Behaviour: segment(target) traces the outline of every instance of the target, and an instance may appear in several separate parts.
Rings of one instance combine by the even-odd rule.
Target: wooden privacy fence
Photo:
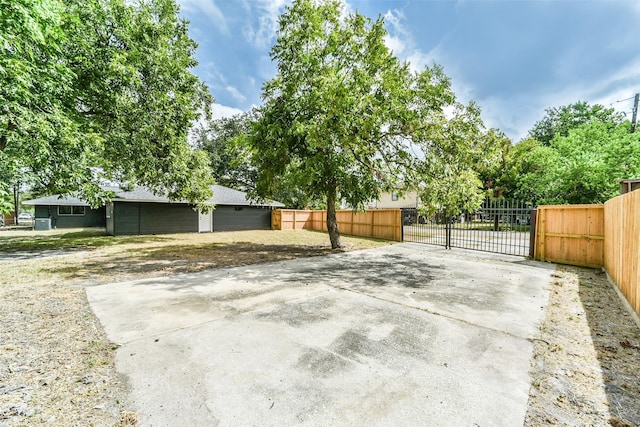
[[[640,315],[640,189],[607,201],[604,206],[605,215],[604,222],[605,231],[604,250],[604,266],[609,275],[619,288],[636,312]]]
[[[534,259],[565,264],[600,268],[604,267],[615,284],[619,288],[635,311],[640,315],[640,191],[634,191],[607,201],[604,205],[578,205],[544,206],[537,207]]]
[[[400,209],[377,209],[363,212],[355,212],[351,210],[337,210],[336,215],[339,230],[341,234],[365,237],[370,237],[388,240],[402,241],[402,217]],[[326,210],[299,210],[277,209],[272,212],[272,230],[290,230],[303,229],[321,231],[327,231],[326,220]]]
[[[534,258],[538,260],[566,264],[598,268],[604,266],[604,205],[560,205],[558,206],[539,206],[537,210],[534,254]]]

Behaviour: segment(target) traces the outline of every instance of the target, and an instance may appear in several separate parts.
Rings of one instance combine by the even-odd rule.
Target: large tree
[[[422,152],[415,161],[422,210],[427,216],[439,211],[447,217],[457,215],[464,211],[472,212],[480,206],[487,194],[483,189],[490,184],[486,181],[488,176],[492,175],[500,163],[502,149],[509,140],[501,133],[493,129],[485,132],[483,123],[480,117],[480,108],[473,102],[466,106],[458,105],[446,115],[442,113],[434,115],[440,120],[432,122],[433,129],[428,136],[417,143]]]
[[[198,147],[207,152],[210,158],[211,165],[216,183],[243,191],[250,191],[254,188],[257,177],[257,171],[252,165],[250,159],[251,153],[245,146],[243,136],[250,132],[250,122],[256,118],[255,110],[228,117],[207,121],[195,131],[195,141]]]
[[[618,194],[620,179],[640,176],[640,134],[630,134],[630,125],[628,121],[618,125],[593,121],[569,131],[568,136],[555,136],[548,145],[527,142],[527,149],[520,152],[515,165],[519,170],[519,174],[515,176],[516,194],[539,204],[559,204],[602,203]]]
[[[336,219],[336,204],[343,200],[354,208],[362,208],[367,201],[377,198],[381,189],[405,183],[414,160],[411,151],[414,142],[428,140],[432,131],[437,127],[444,107],[454,104],[455,100],[447,78],[439,67],[426,68],[420,73],[411,72],[408,64],[398,60],[384,44],[385,31],[383,18],[372,20],[358,13],[347,13],[339,1],[296,0],[280,18],[277,40],[270,55],[277,64],[277,75],[263,86],[263,107],[249,137],[255,153],[252,157],[258,171],[257,191],[262,196],[271,197],[277,184],[289,174],[294,173],[296,186],[308,194],[326,199],[328,229],[332,248],[341,247]]]
[[[540,121],[536,122],[529,132],[529,136],[544,145],[548,145],[556,137],[564,137],[568,136],[570,130],[593,121],[604,123],[620,124],[623,120],[623,114],[617,112],[612,108],[606,108],[600,104],[591,105],[583,101],[579,101],[565,106],[549,108],[545,110],[546,114]]]
[[[187,141],[187,132],[200,111],[207,111],[212,99],[207,89],[190,70],[195,66],[195,42],[188,37],[187,23],[178,17],[178,8],[174,0],[0,0],[0,161],[15,162],[19,169],[30,173],[39,192],[82,195],[96,206],[109,197],[98,185],[104,180],[114,180],[127,185],[143,184],[174,199],[184,199],[195,204],[209,199],[212,180],[206,154],[192,150]]]
[[[206,121],[194,133],[194,140],[197,146],[209,154],[215,181],[219,184],[244,191],[257,199],[261,198],[256,193],[257,171],[252,161],[252,150],[247,136],[251,130],[251,123],[257,120],[258,112],[254,110],[229,117]],[[296,167],[290,165],[288,173],[284,174],[281,180],[274,183],[271,198],[285,204],[288,208],[303,209],[308,206],[314,209],[323,209],[327,207],[323,199],[314,198],[297,187]]]

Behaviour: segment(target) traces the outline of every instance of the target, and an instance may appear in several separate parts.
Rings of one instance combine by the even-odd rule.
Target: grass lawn
[[[3,264],[1,283],[65,282],[83,280],[88,284],[131,279],[136,276],[200,271],[209,268],[243,265],[276,261],[301,257],[326,255],[332,253],[327,233],[300,230],[282,231],[262,230],[250,231],[137,236],[109,236],[101,229],[85,229],[81,230],[23,231],[8,231],[0,233],[0,260]],[[341,236],[344,251],[369,248],[394,243],[375,239]]]

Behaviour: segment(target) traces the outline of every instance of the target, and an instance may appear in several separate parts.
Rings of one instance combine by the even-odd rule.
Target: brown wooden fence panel
[[[610,276],[638,314],[640,314],[640,191],[633,191],[605,202],[605,251],[604,266]]]
[[[558,206],[539,206],[537,209],[535,259],[545,261],[589,267],[602,267],[604,263],[604,205],[560,205]]]
[[[336,212],[336,217],[341,234],[378,238],[388,240],[402,241],[402,217],[400,209],[382,209],[362,212],[355,212],[351,210],[340,210]],[[288,230],[303,229],[322,231],[327,231],[326,222],[326,210],[309,211],[305,210],[297,210],[277,209],[272,215],[272,229]]]
[[[282,216],[282,211],[280,210],[272,210],[271,217],[271,226],[272,230],[281,230],[282,228],[282,224],[281,220]]]

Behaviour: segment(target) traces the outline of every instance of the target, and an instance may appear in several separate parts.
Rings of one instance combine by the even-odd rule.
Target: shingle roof
[[[243,192],[215,184],[212,188],[214,196],[207,202],[217,205],[263,206],[284,207],[284,204],[276,201],[254,202],[247,199],[247,194]],[[125,191],[118,188],[108,188],[115,192],[114,201],[133,202],[145,202],[168,203],[169,199],[165,196],[159,196],[154,194],[148,189],[144,187],[137,187],[130,191]],[[55,195],[26,201],[22,203],[29,205],[69,205],[88,206],[88,202],[72,197],[62,197]]]
[[[76,198],[67,196],[62,197],[58,195],[53,196],[48,196],[30,200],[25,201],[21,202],[26,205],[49,205],[72,206],[90,206],[86,201]]]

